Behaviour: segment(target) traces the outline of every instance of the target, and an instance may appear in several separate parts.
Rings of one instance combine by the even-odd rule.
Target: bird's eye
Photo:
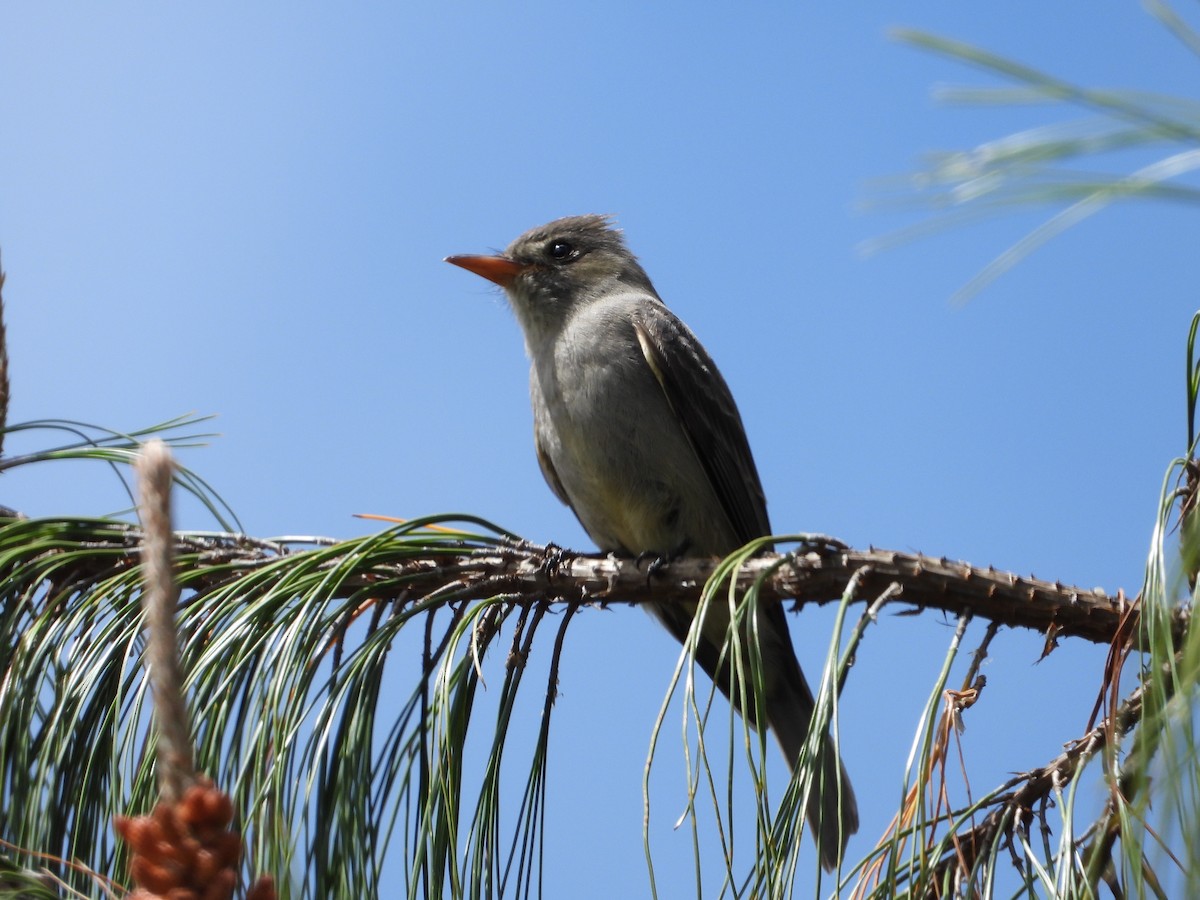
[[[562,240],[557,240],[550,243],[548,250],[550,255],[553,259],[561,261],[570,259],[577,255],[577,251],[572,243]]]

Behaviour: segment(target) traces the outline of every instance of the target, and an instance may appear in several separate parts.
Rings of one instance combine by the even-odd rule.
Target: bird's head
[[[627,248],[621,233],[607,216],[585,215],[559,219],[529,231],[514,240],[502,254],[491,256],[450,256],[447,261],[490,280],[504,288],[527,335],[560,327],[572,310],[618,292],[634,290],[656,295],[649,279],[635,257]]]

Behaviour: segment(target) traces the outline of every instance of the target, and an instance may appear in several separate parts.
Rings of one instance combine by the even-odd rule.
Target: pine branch
[[[553,603],[577,607],[612,603],[697,602],[707,582],[710,591],[732,590],[757,602],[865,602],[864,624],[886,603],[941,610],[1039,630],[1051,645],[1059,633],[1127,646],[1127,635],[1138,634],[1140,606],[1123,598],[943,560],[873,549],[858,551],[818,535],[763,540],[795,551],[757,555],[753,544],[726,560],[682,559],[657,566],[519,541],[485,522],[444,518],[412,522],[366,537],[339,542],[313,537],[258,539],[234,533],[174,533],[174,573],[183,595],[178,612],[195,708],[204,710],[198,762],[228,784],[251,772],[235,802],[249,809],[262,802],[278,812],[254,826],[265,831],[302,814],[306,801],[290,777],[277,785],[269,772],[299,770],[316,780],[320,820],[338,814],[355,786],[377,781],[385,786],[378,807],[344,834],[302,840],[313,856],[312,890],[321,896],[341,885],[379,876],[353,847],[375,846],[390,802],[414,811],[404,836],[409,885],[453,886],[534,879],[545,780],[541,752],[535,753],[516,832],[497,827],[498,795],[485,777],[473,816],[467,810],[460,755],[483,659],[504,625],[517,652],[505,659],[501,709],[487,773],[499,772],[510,699],[519,685],[537,621]],[[64,697],[89,697],[79,711],[49,718],[32,713],[12,726],[6,766],[20,773],[22,791],[58,779],[90,809],[105,810],[110,787],[102,774],[123,762],[111,755],[91,761],[91,744],[76,745],[66,721],[81,720],[90,735],[115,703],[138,717],[143,693],[119,663],[133,652],[144,553],[142,529],[131,523],[91,519],[0,521],[0,583],[8,585],[8,634],[36,636],[20,642],[13,677],[26,693],[37,689],[47,665],[39,649],[73,641],[76,673],[109,672],[123,680],[122,701],[109,696],[117,685],[72,682],[59,688]],[[426,630],[427,653],[414,689],[376,757],[363,743],[376,733],[375,703],[385,683],[382,665],[401,634],[420,622]],[[57,848],[76,838],[38,821],[15,823],[24,846]],[[294,835],[272,833],[255,861],[259,868],[284,870]],[[41,744],[68,747],[68,754],[41,764],[25,759],[33,731]],[[1184,629],[1185,613],[1165,607],[1156,633],[1165,637]],[[315,715],[311,738],[289,743],[282,758],[279,734],[292,734]],[[103,747],[125,746],[119,729]],[[462,857],[452,850],[464,836],[470,848]],[[264,729],[246,716],[261,715],[272,727]],[[232,749],[223,739],[238,734]]]
[[[992,793],[986,805],[993,807],[984,820],[974,827],[953,836],[953,846],[937,861],[928,880],[933,886],[946,883],[947,876],[969,878],[979,859],[992,853],[996,840],[1011,839],[1014,828],[1027,835],[1036,817],[1044,820],[1046,808],[1056,792],[1064,791],[1096,754],[1110,748],[1141,721],[1145,688],[1139,687],[1121,705],[1119,709],[1081,737],[1069,743],[1063,752],[1045,765],[1016,775]]]
[[[651,575],[645,562],[579,553],[522,541],[495,540],[478,536],[442,537],[435,532],[397,533],[389,546],[387,533],[374,537],[371,558],[346,571],[342,555],[361,552],[361,541],[336,542],[319,538],[288,539],[320,545],[321,568],[342,571],[338,589],[343,597],[367,589],[377,601],[446,602],[503,595],[516,599],[598,603],[695,602],[720,562],[715,559],[685,558],[654,567]],[[758,555],[737,569],[737,588],[742,591],[759,581],[762,601],[792,601],[792,608],[838,601],[854,577],[861,597],[877,596],[893,584],[900,585],[889,602],[955,614],[967,613],[1005,625],[1032,629],[1046,635],[1048,651],[1059,636],[1079,637],[1095,643],[1110,643],[1117,637],[1138,633],[1136,604],[1118,590],[1115,595],[940,558],[879,549],[855,550],[826,537],[792,536],[801,544],[793,553]],[[201,591],[219,587],[280,561],[316,551],[291,549],[290,544],[233,534],[194,534],[178,533],[175,554],[188,571],[180,574],[186,587]],[[105,574],[139,563],[141,533],[135,526],[113,522],[97,533],[97,522],[85,521],[88,546],[99,550],[104,543],[115,553],[102,555]],[[1191,611],[1182,607],[1173,613],[1175,638],[1183,633]],[[86,581],[88,573],[75,571],[73,575]]]

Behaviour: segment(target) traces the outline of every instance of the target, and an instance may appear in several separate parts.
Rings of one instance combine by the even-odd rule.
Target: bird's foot
[[[635,566],[641,568],[642,564],[646,563],[647,586],[649,586],[650,579],[673,561],[685,556],[688,546],[686,541],[670,552],[665,554],[657,551],[644,551],[638,554],[635,559]]]
[[[561,570],[562,566],[572,558],[573,554],[556,544],[548,543],[542,550],[542,557],[540,564],[548,579],[552,580]]]

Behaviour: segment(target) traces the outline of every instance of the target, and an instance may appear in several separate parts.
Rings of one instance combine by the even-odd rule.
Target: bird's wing
[[[644,356],[703,466],[739,541],[744,543],[771,533],[765,497],[737,407],[729,389],[710,357],[689,329],[663,305],[654,303],[640,305],[633,315],[635,331]]]
[[[764,494],[733,396],[707,353],[688,329],[667,308],[643,303],[634,314],[635,331],[644,356],[702,464],[740,542],[771,534]],[[709,623],[720,607],[711,608],[694,656],[749,722],[772,727],[791,765],[795,766],[806,743],[815,703],[792,646],[783,605],[767,603],[758,609],[754,631],[759,641],[764,677],[761,699],[751,690],[744,706],[737,691],[731,691],[730,656],[719,666],[721,640],[714,638]],[[822,867],[830,871],[836,866],[850,834],[858,830],[858,812],[853,790],[830,737],[826,734],[817,778],[821,782],[810,794],[806,815],[813,832],[818,835]],[[680,604],[657,604],[651,609],[682,643],[691,625],[689,614]]]
[[[553,465],[550,455],[543,444],[541,430],[537,429],[535,433],[535,442],[537,459],[545,480],[556,496],[560,499],[562,503],[574,509]]]

